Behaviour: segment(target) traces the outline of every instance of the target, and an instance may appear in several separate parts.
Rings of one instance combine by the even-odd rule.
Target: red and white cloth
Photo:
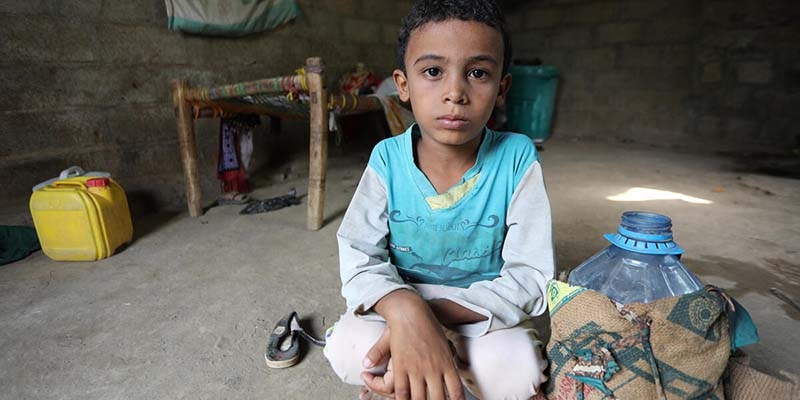
[[[247,178],[247,171],[252,153],[252,135],[253,127],[259,124],[261,119],[256,115],[240,116],[220,119],[220,142],[217,172],[217,177],[221,181],[223,193],[248,193],[252,190]]]

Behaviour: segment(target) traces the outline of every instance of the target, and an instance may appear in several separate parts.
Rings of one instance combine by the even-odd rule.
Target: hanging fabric
[[[217,178],[221,180],[223,193],[248,193],[252,190],[247,178],[247,172],[252,152],[252,129],[261,122],[258,115],[243,115],[245,116],[226,117],[220,119],[220,133]]]
[[[288,22],[302,14],[296,0],[236,0],[214,1],[179,0],[165,0],[169,30],[213,36],[223,36],[236,37],[269,30]]]

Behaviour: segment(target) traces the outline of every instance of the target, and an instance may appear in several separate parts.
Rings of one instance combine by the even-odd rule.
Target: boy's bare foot
[[[361,391],[358,398],[360,400],[385,400],[389,399],[390,400],[394,397],[385,397],[378,394],[372,391],[368,388],[366,386],[362,386]]]

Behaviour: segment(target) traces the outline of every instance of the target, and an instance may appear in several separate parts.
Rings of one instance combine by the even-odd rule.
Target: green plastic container
[[[549,137],[555,103],[555,98],[559,80],[559,70],[553,66],[541,66],[513,65],[508,69],[512,76],[512,84],[506,100],[506,113],[507,117],[506,130],[526,134],[536,143],[542,143]]]

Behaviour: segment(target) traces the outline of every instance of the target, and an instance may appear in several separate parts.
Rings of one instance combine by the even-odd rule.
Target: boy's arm
[[[340,265],[340,275],[342,283],[342,295],[346,300],[348,309],[362,314],[370,309],[382,298],[390,292],[400,289],[415,290],[411,286],[405,283],[399,275],[396,269],[388,260],[387,238],[388,232],[387,194],[384,182],[374,170],[368,166],[363,175],[337,233]]]
[[[391,353],[391,362],[392,370],[380,378],[367,371],[362,374],[362,378],[367,386],[378,393],[396,395],[400,398],[424,398],[427,390],[434,398],[445,398],[434,395],[448,393],[451,399],[464,399],[463,390],[449,342],[446,338],[439,322],[426,301],[416,293],[406,290],[396,290],[381,298],[373,308],[386,319],[387,327],[383,337],[368,352],[365,367],[369,368],[376,364],[381,357]],[[383,338],[389,338],[388,345],[384,342]]]
[[[445,387],[451,398],[463,398],[461,384],[448,344],[441,327],[426,303],[413,288],[401,279],[395,267],[388,262],[387,237],[388,233],[387,200],[385,184],[371,167],[367,167],[337,234],[339,246],[342,293],[347,302],[348,309],[360,313],[373,309],[387,320],[386,336],[390,343],[371,348],[364,368],[369,368],[380,361],[369,358],[378,358],[391,353],[393,371],[381,377],[366,371],[362,373],[362,379],[371,389],[388,394],[397,393],[408,398],[413,392],[416,397],[420,392],[420,381],[423,395],[426,388]],[[383,381],[391,375],[392,380]],[[391,349],[404,349],[398,352]]]
[[[550,208],[540,165],[537,161],[532,163],[520,181],[512,197],[507,216],[508,229],[504,243],[502,255],[504,263],[499,277],[491,281],[481,281],[473,284],[468,288],[445,298],[488,318],[486,322],[459,327],[460,332],[467,336],[479,336],[489,331],[515,326],[526,319],[544,313],[547,307],[545,292],[547,282],[553,278],[555,269]]]
[[[427,302],[430,308],[440,323],[447,326],[475,323],[475,322],[486,321],[488,318],[484,315],[470,309],[462,306],[450,300],[444,299],[434,299]]]

